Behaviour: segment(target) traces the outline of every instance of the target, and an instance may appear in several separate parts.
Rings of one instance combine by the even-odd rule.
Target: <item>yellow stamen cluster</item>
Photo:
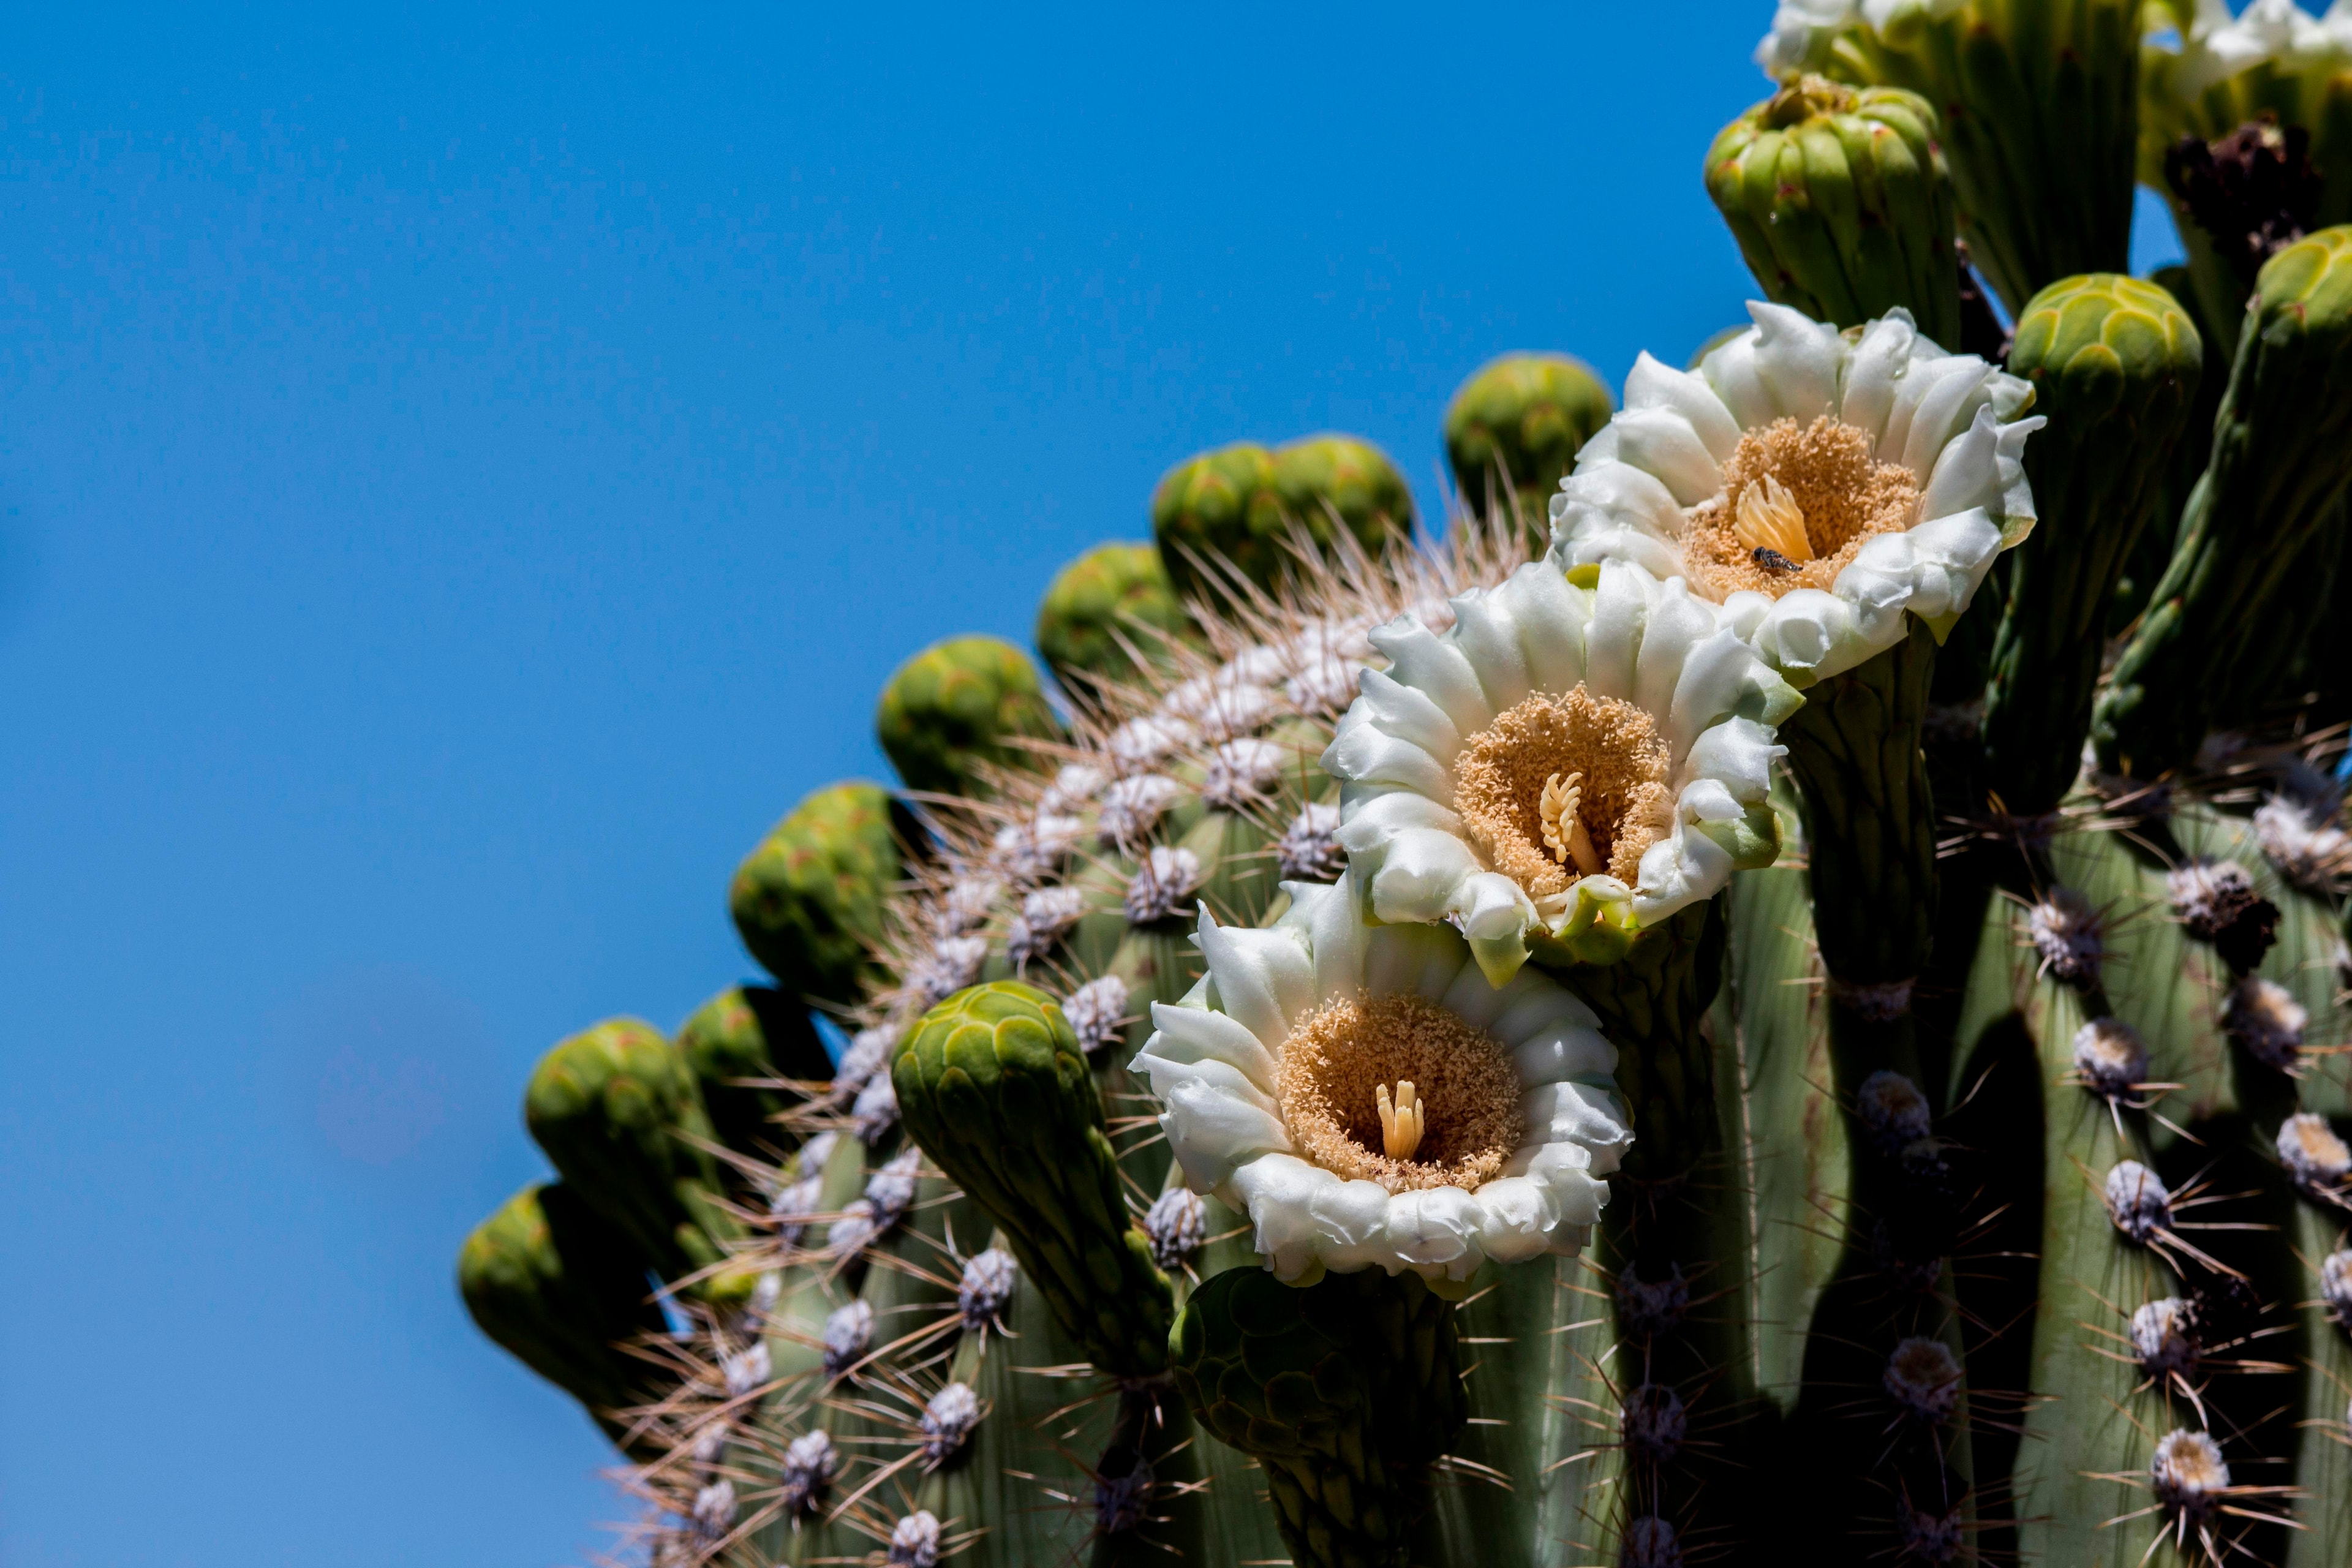
[[[1411,1080],[1399,1080],[1393,1101],[1385,1083],[1377,1089],[1377,1109],[1381,1125],[1384,1152],[1391,1161],[1409,1161],[1414,1156],[1425,1132],[1426,1103],[1416,1101],[1414,1087]]]
[[[1523,1088],[1508,1051],[1492,1036],[1416,994],[1408,993],[1335,998],[1297,1021],[1279,1053],[1276,1100],[1299,1157],[1349,1180],[1369,1180],[1392,1194],[1452,1186],[1473,1191],[1499,1175],[1521,1141]]]
[[[1811,562],[1816,556],[1808,534],[1805,515],[1791,491],[1774,475],[1768,474],[1759,482],[1751,482],[1740,491],[1736,509],[1735,533],[1741,546],[1749,551],[1769,550],[1793,566]]]

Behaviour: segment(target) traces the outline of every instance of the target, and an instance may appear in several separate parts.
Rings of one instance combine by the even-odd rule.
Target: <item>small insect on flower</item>
[[[1688,1436],[1688,1417],[1685,1404],[1674,1389],[1662,1384],[1643,1384],[1625,1395],[1621,1421],[1622,1440],[1627,1458],[1636,1463],[1666,1464],[1675,1459]]]
[[[2223,1000],[2218,1018],[2224,1032],[2253,1059],[2276,1071],[2299,1076],[2302,1051],[2310,1015],[2285,987],[2260,976],[2247,975],[2233,985]]]

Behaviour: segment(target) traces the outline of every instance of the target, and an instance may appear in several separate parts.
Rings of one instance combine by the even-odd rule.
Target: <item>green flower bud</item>
[[[1169,470],[1156,486],[1150,508],[1155,543],[1169,576],[1181,595],[1222,597],[1223,580],[1203,571],[1202,563],[1214,563],[1220,557],[1255,582],[1276,581],[1285,557],[1282,543],[1285,533],[1281,501],[1274,488],[1274,454],[1255,443],[1239,443],[1191,458]]]
[[[1454,393],[1444,416],[1444,436],[1452,469],[1464,499],[1475,508],[1483,507],[1497,479],[1515,494],[1524,525],[1538,538],[1549,537],[1548,500],[1572,468],[1580,447],[1608,421],[1614,410],[1610,392],[1587,365],[1566,355],[1523,353],[1496,358],[1475,374]]]
[[[846,1005],[856,1000],[874,976],[869,955],[884,934],[884,896],[900,876],[901,861],[889,796],[879,785],[855,780],[821,788],[803,798],[739,867],[730,890],[730,913],[746,949],[777,981],[784,994]]]
[[[675,1278],[714,1264],[724,1255],[720,1241],[735,1228],[718,1206],[712,1162],[704,1149],[713,1136],[687,1063],[651,1026],[632,1018],[608,1021],[561,1042],[541,1059],[526,1089],[525,1115],[529,1131],[572,1188],[632,1239],[665,1277]]]
[[[1392,1278],[1378,1270],[1328,1276],[1307,1288],[1285,1286],[1262,1268],[1245,1266],[1218,1273],[1192,1295],[1170,1341],[1170,1372],[1197,1418],[1216,1438],[1257,1458],[1265,1468],[1280,1530],[1300,1568],[1344,1564],[1401,1564],[1407,1561],[1409,1531],[1424,1500],[1425,1469],[1461,1428],[1468,1413],[1459,1373],[1454,1309],[1410,1271]]]
[[[2116,584],[2164,495],[2173,454],[2194,404],[2203,365],[2200,334],[2179,301],[2157,284],[2114,274],[2095,274],[2057,282],[2038,294],[2020,319],[2007,368],[2036,386],[2035,408],[2051,422],[2026,451],[2025,463],[2041,517],[2033,534],[2009,560],[2010,592],[1996,637],[1983,724],[1989,785],[2012,815],[2037,815],[2055,809],[2075,777],[2105,647],[2105,620]]]
[[[797,1140],[773,1119],[797,1099],[782,1090],[747,1086],[746,1079],[823,1080],[832,1076],[830,1058],[804,1005],[773,988],[730,987],[699,1007],[678,1030],[675,1049],[696,1078],[701,1100],[719,1140],[729,1148],[749,1154],[766,1147],[788,1150]]]
[[[1251,582],[1271,588],[1297,569],[1290,542],[1295,525],[1318,547],[1328,549],[1338,539],[1332,513],[1363,548],[1377,555],[1391,539],[1409,537],[1413,517],[1410,490],[1391,462],[1374,446],[1353,437],[1331,435],[1305,438],[1273,453],[1247,442],[1198,456],[1168,471],[1154,492],[1152,516],[1155,538],[1164,564],[1180,593],[1222,598],[1230,589],[1213,565],[1221,558]]]
[[[471,1233],[458,1254],[458,1283],[468,1311],[484,1333],[537,1373],[574,1396],[615,1436],[622,1428],[608,1414],[650,1399],[659,1379],[651,1364],[617,1348],[622,1342],[664,1326],[649,1292],[646,1257],[622,1230],[603,1219],[570,1187],[561,1183],[525,1187]]]
[[[1046,663],[1065,685],[1084,693],[1088,675],[1114,682],[1131,680],[1138,675],[1128,647],[1153,658],[1167,642],[1186,637],[1192,626],[1156,550],[1152,545],[1113,542],[1097,546],[1064,567],[1055,576],[1039,607],[1034,640]]]
[[[1920,330],[1941,346],[1958,348],[1960,326],[1953,204],[1933,108],[1924,98],[1897,87],[1848,88],[1817,76],[1804,74],[1733,121],[1716,139],[1705,163],[1707,190],[1732,230],[1750,269],[1771,299],[1842,327],[1860,325],[1899,306],[1909,310]]]
[[[971,635],[938,643],[903,664],[883,690],[875,719],[878,742],[909,791],[978,797],[988,793],[987,772],[1026,768],[1035,760],[1017,741],[1056,736],[1060,726],[1045,700],[1036,669],[1024,653],[1003,639]]]
[[[1164,1370],[1173,1289],[1152,1260],[1150,1241],[1127,1211],[1100,1102],[1085,1057],[1061,1008],[1045,994],[1019,982],[1002,981],[964,990],[935,1006],[902,1040],[891,1068],[905,1129],[935,1164],[994,1217],[1024,1272],[1045,1295],[1057,1321],[1102,1372],[1119,1378],[1150,1377]]]
[[[2094,712],[2093,737],[2103,769],[2152,781],[2189,763],[2217,715],[2238,713],[2260,671],[2274,668],[2270,640],[2304,635],[2305,628],[2281,623],[2274,610],[2293,596],[2288,578],[2321,531],[2344,526],[2337,503],[2352,481],[2352,225],[2323,230],[2280,250],[2260,272],[2215,429],[2209,464],[2181,517],[2172,558]]]
[[[1291,442],[1274,453],[1274,485],[1286,512],[1304,526],[1318,546],[1328,550],[1337,538],[1332,513],[1367,552],[1377,558],[1391,542],[1410,538],[1414,514],[1410,489],[1388,456],[1368,441],[1341,434],[1323,434]]]

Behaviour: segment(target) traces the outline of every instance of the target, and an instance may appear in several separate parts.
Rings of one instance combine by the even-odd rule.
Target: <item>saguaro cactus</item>
[[[656,1563],[1478,1564],[2337,1564],[2352,1559],[2352,1154],[2344,682],[2328,675],[2352,468],[2352,227],[2278,237],[2225,342],[2199,281],[2120,273],[2137,103],[2194,104],[2206,153],[2259,101],[2320,144],[2340,18],[2194,14],[2136,98],[2137,5],[2120,0],[1790,0],[1765,54],[1801,73],[1717,139],[1706,174],[1765,295],[1686,370],[1642,354],[1619,409],[1570,361],[1513,355],[1465,384],[1443,426],[1468,507],[1409,546],[1410,501],[1385,458],[1344,438],[1219,449],[1172,469],[1152,500],[1164,588],[1130,545],[1049,591],[1038,638],[1074,698],[1068,728],[1022,727],[1025,687],[1000,652],[902,679],[884,702],[920,833],[870,785],[804,805],[738,874],[738,924],[779,985],[724,990],[670,1040],[624,1021],[560,1044],[532,1081],[529,1122],[562,1179],[525,1191],[467,1242],[459,1282],[485,1331],[583,1403],[627,1454]],[[2017,314],[2014,341],[1958,353],[1951,214]],[[851,1031],[836,1062],[819,1054],[811,1005]],[[1169,631],[1129,658],[1113,626]]]

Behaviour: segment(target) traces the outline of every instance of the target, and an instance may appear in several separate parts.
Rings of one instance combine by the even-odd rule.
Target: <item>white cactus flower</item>
[[[2033,399],[2031,385],[1972,355],[1945,353],[1900,310],[1846,334],[1782,306],[1750,302],[1754,325],[1708,353],[1695,372],[1675,371],[1644,353],[1626,381],[1625,406],[1583,449],[1550,505],[1552,561],[1565,569],[1630,560],[1659,578],[1683,578],[1798,687],[1843,671],[1903,639],[1906,611],[1943,635],[1965,610],[1998,553],[2025,537],[2035,513],[2021,460],[2025,438],[2044,421],[2019,416]]]
[[[1574,1254],[1588,1237],[1631,1134],[1612,1090],[1615,1057],[1590,1009],[1549,978],[1530,971],[1499,987],[1488,982],[1456,932],[1438,925],[1368,926],[1345,877],[1338,885],[1285,884],[1293,903],[1272,928],[1222,927],[1203,910],[1197,936],[1208,973],[1180,1004],[1153,1005],[1154,1033],[1133,1064],[1168,1107],[1160,1121],[1189,1186],[1249,1215],[1265,1267],[1292,1284],[1373,1267],[1462,1282],[1488,1258],[1507,1263],[1548,1253]]]
[[[1896,38],[1922,22],[1948,17],[1963,9],[1967,0],[1780,0],[1774,16],[1772,27],[1753,51],[1757,65],[1777,80],[1801,70],[1817,68],[1825,62],[1837,35],[1857,26]]]
[[[1680,580],[1661,584],[1638,564],[1612,561],[1589,589],[1572,584],[1554,564],[1529,563],[1492,590],[1474,590],[1453,600],[1454,625],[1440,635],[1407,616],[1371,634],[1391,668],[1367,674],[1321,764],[1343,783],[1339,842],[1349,854],[1352,883],[1380,921],[1451,921],[1463,932],[1492,982],[1506,982],[1546,940],[1564,944],[1548,959],[1601,963],[1622,954],[1632,934],[1720,889],[1735,868],[1768,864],[1778,855],[1779,821],[1766,802],[1778,724],[1801,701],[1793,689]]]
[[[2352,0],[2336,0],[2323,16],[2314,16],[2291,0],[2254,0],[2233,18],[2224,0],[2199,0],[2194,18],[2179,39],[2177,52],[2156,47],[2156,56],[2173,55],[2178,63],[2161,59],[2156,68],[2170,68],[2163,86],[2180,99],[2193,99],[2251,68],[2268,65],[2278,77],[2315,79],[2315,87],[2352,68]]]

